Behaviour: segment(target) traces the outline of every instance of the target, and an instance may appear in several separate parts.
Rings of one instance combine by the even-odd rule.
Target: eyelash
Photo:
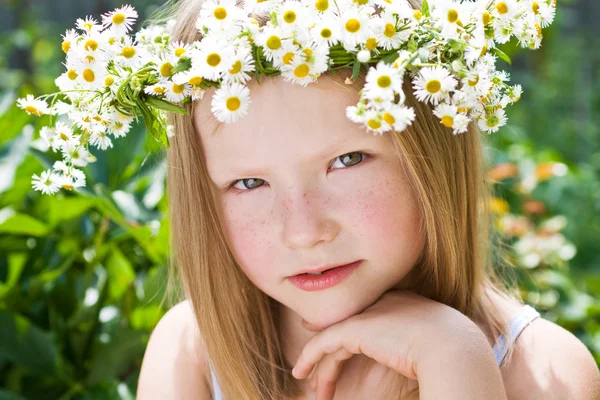
[[[356,153],[362,154],[363,156],[360,162],[351,166],[340,168],[335,169],[349,169],[357,166],[363,163],[367,159],[371,157],[371,154],[367,153],[363,151],[355,151],[343,154],[335,158],[331,164],[342,157]],[[253,189],[238,189],[234,187],[237,183],[246,179],[251,179],[249,178],[245,178],[234,181],[229,185],[229,189],[233,189],[239,195],[247,193],[257,189],[263,186],[263,185],[257,187]]]

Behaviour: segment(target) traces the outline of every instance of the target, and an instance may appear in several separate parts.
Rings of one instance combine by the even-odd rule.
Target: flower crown
[[[355,81],[363,67],[368,69],[358,104],[347,108],[346,116],[376,135],[393,130],[401,133],[415,118],[414,110],[404,105],[405,97],[402,88],[405,73],[411,78],[416,99],[434,106],[434,114],[455,134],[465,132],[470,121],[476,119],[481,130],[492,134],[507,122],[504,107],[517,101],[522,93],[520,85],[508,86],[509,73],[495,70],[496,55],[510,63],[509,57],[496,47],[496,43],[506,43],[514,34],[521,47],[536,49],[541,46],[542,30],[553,22],[557,0],[482,0],[457,2],[453,0],[423,0],[421,10],[413,9],[406,0],[252,0],[240,7],[235,0],[205,0],[202,5],[196,26],[203,38],[192,43],[171,42],[170,35],[174,22],[142,29],[133,36],[128,35],[138,14],[129,4],[103,15],[101,24],[91,17],[77,20],[76,29],[67,30],[63,36],[62,49],[66,54],[66,70],[55,82],[61,92],[34,98],[33,94],[18,100],[18,105],[34,116],[50,114],[50,125],[41,128],[40,135],[46,147],[62,153],[64,161],[56,161],[53,168],[33,177],[32,186],[46,194],[55,194],[60,188],[71,189],[85,186],[85,176],[79,168],[95,160],[89,149],[89,143],[103,150],[112,147],[111,137],[125,137],[133,119],[142,116],[150,134],[168,147],[173,128],[167,124],[165,111],[186,114],[181,105],[202,98],[207,89],[216,88],[211,104],[214,115],[220,122],[235,122],[246,115],[251,102],[249,89],[245,85],[252,77],[282,75],[286,82],[304,85],[314,82],[323,72],[349,68]],[[266,15],[269,21],[261,27],[256,15]],[[68,115],[53,124],[52,115]]]

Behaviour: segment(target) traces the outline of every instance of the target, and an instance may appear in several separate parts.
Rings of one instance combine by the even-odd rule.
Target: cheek
[[[230,247],[241,268],[251,281],[264,290],[263,284],[269,279],[274,279],[273,274],[269,272],[268,266],[273,264],[274,246],[272,235],[269,228],[269,223],[264,219],[264,215],[254,218],[249,213],[234,207],[226,207],[225,217],[226,221],[225,228]]]

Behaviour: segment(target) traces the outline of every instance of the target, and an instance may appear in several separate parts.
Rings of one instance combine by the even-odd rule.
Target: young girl
[[[286,82],[280,75],[247,82],[253,98],[244,119],[223,125],[213,116],[209,95],[187,106],[190,115],[170,115],[175,131],[168,154],[168,183],[173,239],[173,251],[186,298],[163,317],[151,336],[141,369],[138,399],[401,399],[600,399],[598,370],[590,353],[574,335],[541,317],[535,309],[526,305],[495,276],[491,261],[488,203],[490,196],[480,130],[471,122],[466,132],[456,136],[433,115],[431,107],[415,99],[409,78],[402,83],[407,105],[415,110],[415,119],[402,133],[370,134],[346,117],[346,107],[356,104],[365,81],[364,71],[353,81],[350,70],[323,73],[317,82],[304,87]],[[173,39],[187,44],[199,39],[196,23],[203,2],[194,0],[180,0]]]

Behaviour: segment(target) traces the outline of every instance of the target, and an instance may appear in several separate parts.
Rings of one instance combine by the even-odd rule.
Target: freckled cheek
[[[272,234],[272,230],[265,219],[253,218],[248,214],[240,215],[234,211],[226,212],[226,232],[233,254],[248,278],[261,288],[261,284],[273,279],[274,275],[270,269],[274,265],[275,255],[273,249]]]

